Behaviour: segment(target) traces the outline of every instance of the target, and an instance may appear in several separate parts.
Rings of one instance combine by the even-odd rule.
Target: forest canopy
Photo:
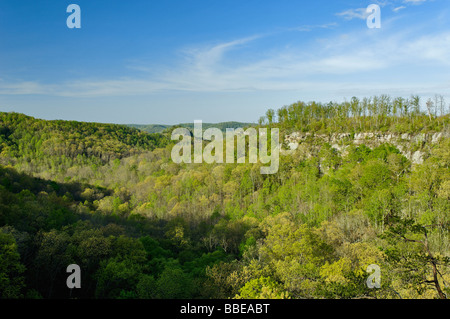
[[[419,97],[395,98],[384,95],[339,103],[297,102],[276,110],[269,110],[259,120],[259,126],[280,128],[282,139],[293,132],[312,133],[312,138],[303,140],[295,151],[282,153],[278,174],[260,175],[261,164],[174,164],[170,157],[174,142],[170,140],[170,130],[150,134],[129,126],[110,124],[42,120],[16,113],[0,113],[0,298],[106,298],[110,299],[213,298],[448,298],[450,291],[450,137],[448,108],[440,95],[423,103]],[[358,132],[407,134],[411,138],[401,146],[372,138],[360,144],[353,143],[352,136]],[[83,288],[70,290],[66,285],[66,268],[70,263],[79,265],[83,274]],[[367,267],[374,264],[381,268],[381,288],[371,289],[367,285]],[[341,140],[339,149],[313,134],[331,135],[338,132],[349,133],[349,138]],[[440,140],[412,139],[417,135],[442,133]],[[416,164],[408,153],[421,152],[423,161]]]

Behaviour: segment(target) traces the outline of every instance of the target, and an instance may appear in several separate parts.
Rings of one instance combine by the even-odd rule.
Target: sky
[[[407,97],[413,94],[421,95],[423,106],[427,98],[441,93],[450,104],[450,0],[372,0],[368,1],[234,0],[132,0],[128,1],[84,0],[0,0],[0,111],[14,111],[40,118],[126,124],[167,124],[228,121],[255,122],[270,108],[276,109],[300,100],[325,102],[350,100],[353,96],[362,97],[384,94]],[[381,10],[381,28],[369,28],[366,22],[369,13],[365,9],[371,4],[378,4]],[[81,28],[67,28],[67,18],[72,14],[66,10],[70,4],[78,4],[81,10]]]

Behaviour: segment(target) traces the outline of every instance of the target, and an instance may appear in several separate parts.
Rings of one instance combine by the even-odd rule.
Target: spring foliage
[[[350,145],[342,152],[319,140],[306,141],[301,150],[281,156],[279,173],[271,175],[260,175],[260,164],[174,164],[169,157],[172,145],[167,134],[150,134],[119,125],[40,120],[16,113],[0,113],[0,298],[331,298],[446,298],[449,293],[450,140],[446,137],[435,144],[416,145],[425,155],[423,164],[412,164],[394,145],[382,144],[376,146]],[[450,118],[437,108],[429,114],[419,112],[416,98],[405,100],[377,97],[329,105],[299,102],[272,112],[260,120],[260,124],[280,127],[287,133],[297,130],[322,133],[340,131],[446,132]],[[71,291],[66,286],[66,266],[74,263],[82,268],[82,288]],[[381,267],[381,289],[369,289],[366,284],[367,266],[375,263]]]

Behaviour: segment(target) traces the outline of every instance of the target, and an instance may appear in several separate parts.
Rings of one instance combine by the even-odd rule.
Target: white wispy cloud
[[[44,94],[53,94],[57,92],[55,90],[57,86],[54,85],[44,84],[34,81],[20,81],[16,82],[6,81],[2,79],[0,82],[0,94],[7,95],[21,95]]]
[[[316,25],[303,25],[298,27],[290,28],[286,29],[286,31],[298,31],[307,32],[311,31],[315,29],[329,29],[334,28],[338,26],[338,23],[334,22],[329,23]]]
[[[350,9],[340,12],[335,15],[340,16],[347,20],[358,19],[367,19],[367,17],[371,14],[367,12],[367,8],[358,8],[354,9]]]
[[[397,12],[401,10],[406,9],[410,5],[417,5],[425,3],[431,0],[383,0],[385,1],[378,0],[374,0],[373,3],[378,4],[381,8],[386,7],[391,7],[393,12]],[[336,15],[344,18],[345,20],[360,19],[364,20],[371,14],[365,11],[368,8],[351,8],[353,9],[348,9],[341,12],[336,13]]]
[[[252,56],[255,48],[265,50],[260,42],[269,42],[271,36],[276,37],[275,33],[260,34],[212,44],[194,45],[180,50],[181,59],[171,65],[156,66],[133,64],[133,76],[110,79],[93,78],[47,84],[36,81],[19,81],[13,82],[0,80],[0,95],[26,95],[35,94],[74,97],[87,97],[145,95],[170,91],[201,92],[231,92],[302,90],[333,90],[341,92],[348,88],[370,91],[383,88],[388,89],[426,91],[436,87],[450,88],[437,79],[410,79],[405,72],[404,82],[386,81],[360,83],[357,79],[369,74],[384,75],[386,79],[396,73],[395,69],[412,70],[425,66],[438,67],[444,72],[450,70],[450,31],[441,30],[431,34],[424,35],[411,28],[398,30],[389,27],[389,21],[384,21],[382,26],[390,32],[375,32],[364,27],[355,31],[338,33],[335,29],[326,37],[317,39],[306,46],[302,43],[277,49],[271,47],[264,54],[257,57]],[[302,26],[282,32],[307,31],[313,28],[334,28],[336,24]]]
[[[428,0],[405,0],[402,2],[407,3],[418,4],[426,2]]]
[[[396,7],[392,9],[392,11],[397,12],[401,10],[406,8],[406,6],[398,6],[400,7]]]

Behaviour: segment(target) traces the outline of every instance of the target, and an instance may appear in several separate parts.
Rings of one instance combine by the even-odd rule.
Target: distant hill
[[[176,125],[152,124],[145,125],[133,124],[128,124],[127,126],[138,129],[145,132],[150,133],[160,133],[174,126],[179,127],[184,127],[190,129],[194,129],[194,123],[184,123]],[[202,123],[202,128],[207,129],[212,127],[217,128],[225,132],[227,128],[243,128],[257,125],[254,123],[250,123],[230,121],[231,122],[209,123]]]
[[[126,126],[138,129],[145,132],[150,133],[160,133],[164,131],[166,129],[170,127],[170,125],[151,124],[147,125],[131,124],[127,124]]]
[[[14,112],[8,113],[0,112],[0,154],[5,158],[23,158],[30,162],[43,161],[62,157],[75,159],[79,156],[89,158],[98,158],[103,162],[132,155],[145,150],[152,150],[158,147],[164,147],[169,141],[167,137],[161,134],[148,134],[140,130],[125,125],[56,120],[44,120]]]

